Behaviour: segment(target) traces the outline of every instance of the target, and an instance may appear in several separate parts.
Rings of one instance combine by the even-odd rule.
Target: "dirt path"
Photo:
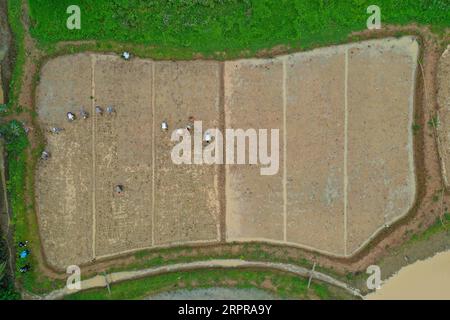
[[[188,271],[199,269],[224,268],[241,268],[266,269],[280,271],[294,274],[300,277],[307,278],[311,277],[318,280],[345,290],[352,295],[362,298],[358,290],[351,287],[347,284],[322,273],[297,266],[288,264],[264,262],[249,261],[234,259],[227,259],[223,260],[211,260],[177,264],[159,267],[150,268],[136,271],[119,272],[96,276],[92,278],[81,281],[81,290],[70,290],[66,288],[54,291],[46,295],[38,298],[46,300],[62,299],[66,295],[89,289],[100,288],[106,288],[108,284],[112,284],[128,280],[131,280],[173,272]]]

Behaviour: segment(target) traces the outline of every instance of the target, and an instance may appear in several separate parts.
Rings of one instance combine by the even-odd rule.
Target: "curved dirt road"
[[[249,261],[234,259],[225,259],[223,260],[211,260],[186,263],[182,263],[133,271],[118,272],[104,275],[99,275],[81,282],[81,289],[70,290],[66,288],[56,290],[44,296],[35,298],[47,300],[61,299],[66,295],[75,293],[81,291],[96,288],[104,288],[109,284],[151,276],[172,272],[187,271],[195,269],[224,268],[245,268],[268,269],[292,273],[302,277],[311,277],[324,282],[343,289],[355,296],[362,298],[358,290],[349,286],[349,285],[320,272],[310,270],[302,267],[289,264],[265,262]]]

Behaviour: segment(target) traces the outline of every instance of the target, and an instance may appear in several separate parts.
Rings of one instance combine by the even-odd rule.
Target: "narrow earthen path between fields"
[[[289,264],[266,262],[250,261],[235,259],[226,259],[222,260],[211,260],[186,263],[182,263],[133,271],[118,272],[96,276],[81,282],[81,289],[69,290],[66,286],[65,288],[53,291],[44,296],[34,296],[30,298],[49,300],[62,299],[64,296],[85,290],[97,288],[106,288],[108,285],[128,280],[132,280],[172,272],[189,271],[197,269],[226,268],[241,268],[264,269],[268,269],[290,273],[306,278],[312,278],[345,290],[356,297],[363,298],[359,291],[345,283],[325,274],[298,266]]]

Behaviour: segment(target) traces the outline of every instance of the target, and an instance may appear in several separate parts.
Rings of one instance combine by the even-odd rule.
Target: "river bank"
[[[437,254],[429,259],[418,261],[399,270],[400,271],[385,281],[379,290],[366,296],[366,299],[371,300],[402,299],[435,299],[446,300],[450,299],[450,250]]]

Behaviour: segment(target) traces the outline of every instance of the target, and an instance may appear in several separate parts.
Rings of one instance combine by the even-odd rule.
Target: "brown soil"
[[[335,256],[350,256],[381,229],[406,214],[413,205],[415,197],[415,185],[412,134],[414,83],[417,66],[418,46],[413,36],[397,39],[389,38],[331,47],[269,59],[239,60],[225,63],[225,100],[226,126],[232,128],[255,128],[280,129],[280,164],[278,174],[271,176],[261,176],[258,171],[261,166],[227,166],[227,221],[228,239],[238,241],[272,241],[309,248]]]
[[[192,115],[207,128],[217,127],[219,108],[219,66],[217,62],[156,62],[136,58],[128,63],[115,55],[83,54],[60,56],[49,61],[43,66],[37,92],[36,110],[39,116],[41,128],[45,129],[46,149],[51,155],[50,159],[39,162],[36,185],[37,211],[48,264],[61,269],[73,264],[81,265],[110,256],[152,247],[218,240],[218,217],[219,203],[218,166],[174,165],[170,158],[170,151],[174,144],[170,133],[176,128],[184,128]],[[114,107],[114,114],[96,115],[95,109],[97,105],[105,108],[110,105]],[[78,119],[71,123],[67,122],[66,115],[69,111],[78,115]],[[166,119],[171,128],[168,132],[160,130],[160,123]],[[125,189],[122,195],[115,194],[114,187],[120,183]],[[81,119],[80,109],[91,112],[89,119]],[[49,129],[54,126],[65,130],[54,135]],[[192,92],[204,92],[200,96]]]

